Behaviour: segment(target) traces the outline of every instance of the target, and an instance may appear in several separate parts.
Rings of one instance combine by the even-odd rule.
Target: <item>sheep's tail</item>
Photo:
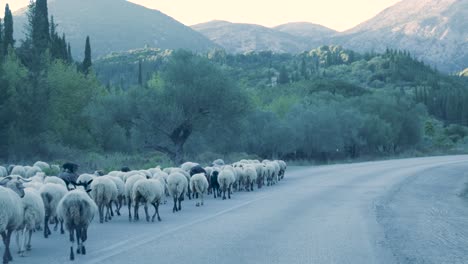
[[[95,189],[95,194],[94,198],[96,203],[101,203],[103,202],[105,198],[105,194],[103,186],[97,186],[95,187],[96,191]]]
[[[53,197],[50,193],[46,192],[42,193],[41,192],[41,196],[45,206],[45,211],[46,215],[51,215],[50,208],[51,210],[50,205],[53,199]]]

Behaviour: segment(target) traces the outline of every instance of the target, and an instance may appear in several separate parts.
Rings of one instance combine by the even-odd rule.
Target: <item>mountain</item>
[[[338,32],[332,29],[317,24],[305,22],[296,22],[292,23],[288,23],[274,27],[274,29],[283,32],[287,33],[291,35],[299,37],[313,41],[318,41],[329,38],[332,36],[337,34]]]
[[[459,71],[467,67],[468,63],[468,18],[468,0],[404,0],[386,9],[373,18],[338,36],[327,41],[340,44],[347,48],[362,52],[371,51],[381,52],[388,48],[408,50],[416,57],[436,66],[441,70],[449,72]]]
[[[92,55],[96,57],[108,54],[112,52],[146,47],[154,47],[164,49],[175,49],[182,48],[197,51],[204,51],[217,46],[204,36],[161,12],[122,0],[49,0],[49,15],[53,15],[59,32],[65,32],[67,40],[71,42],[74,58],[79,59],[83,57],[86,36],[89,35],[91,39]],[[24,27],[27,21],[26,8],[14,13],[16,39],[22,39],[24,34]]]
[[[236,53],[242,53],[252,51],[261,51],[268,50],[281,53],[286,52],[294,53],[301,52],[308,49],[308,46],[302,38],[285,33],[274,29],[252,24],[231,23],[231,22],[215,20],[205,23],[194,25],[192,28],[203,34],[212,41],[224,48],[227,52]]]

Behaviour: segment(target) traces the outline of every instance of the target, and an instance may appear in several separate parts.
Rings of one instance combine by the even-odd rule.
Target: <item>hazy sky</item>
[[[153,9],[157,9],[166,14],[187,25],[191,25],[216,19],[234,22],[253,23],[268,26],[274,26],[289,22],[304,21],[316,23],[341,31],[348,29],[372,17],[384,9],[401,0],[131,0],[131,2],[137,3]],[[13,10],[23,7],[29,3],[29,0],[0,0],[1,11],[7,1]]]

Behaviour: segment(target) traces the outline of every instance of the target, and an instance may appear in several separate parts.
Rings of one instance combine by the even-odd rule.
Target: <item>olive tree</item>
[[[215,123],[219,127],[228,127],[236,123],[239,118],[243,117],[249,107],[248,99],[245,93],[234,85],[221,70],[206,59],[186,51],[177,51],[173,55],[164,70],[149,83],[149,88],[145,95],[139,100],[138,107],[139,116],[137,121],[139,127],[143,133],[147,147],[168,154],[175,163],[182,163],[184,155],[184,145],[194,132],[204,132],[209,125]],[[222,133],[217,137],[223,137]]]

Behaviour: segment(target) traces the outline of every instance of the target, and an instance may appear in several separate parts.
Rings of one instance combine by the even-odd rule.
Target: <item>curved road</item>
[[[261,189],[252,193],[235,193],[231,200],[224,201],[208,198],[202,208],[194,207],[194,201],[183,201],[182,212],[173,214],[170,203],[161,207],[162,223],[129,223],[126,214],[103,225],[95,223],[91,226],[87,246],[88,255],[77,257],[76,263],[218,263],[456,263],[468,263],[468,202],[459,195],[468,179],[468,156],[448,156],[442,157],[398,160],[342,165],[291,168],[287,173],[285,179],[274,186]],[[35,233],[33,239],[33,249],[26,258],[15,257],[14,263],[68,263],[68,236],[55,233],[47,240]]]

